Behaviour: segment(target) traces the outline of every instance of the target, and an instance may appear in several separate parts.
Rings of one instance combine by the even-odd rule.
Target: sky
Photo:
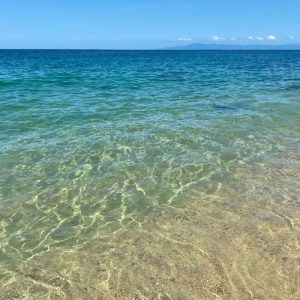
[[[300,43],[300,0],[0,0],[0,48],[30,48],[63,49],[67,48],[84,49],[153,49],[195,43],[252,44],[275,44]]]

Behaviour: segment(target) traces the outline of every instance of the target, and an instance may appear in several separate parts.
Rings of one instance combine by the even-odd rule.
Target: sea
[[[163,300],[238,299],[300,299],[300,51],[136,51],[82,50],[0,50],[0,299],[159,299]]]

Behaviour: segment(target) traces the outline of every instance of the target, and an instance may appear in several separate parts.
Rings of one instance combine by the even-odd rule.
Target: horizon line
[[[169,46],[158,48],[99,48],[95,47],[91,48],[74,48],[70,47],[54,48],[43,47],[39,48],[31,48],[13,47],[1,48],[0,46],[0,51],[7,50],[75,50],[98,51],[221,51],[219,50],[226,51],[290,51],[288,50],[299,51],[300,49],[300,43],[270,44],[242,44],[220,43],[190,43],[186,44]],[[188,49],[188,47],[197,46],[202,47],[213,47],[213,49]],[[228,47],[224,49],[216,49],[219,47]],[[285,49],[280,49],[281,47],[285,47]],[[295,47],[299,47],[299,49],[295,49]],[[256,46],[259,49],[255,49]],[[234,49],[229,49],[231,47]],[[292,49],[287,49],[290,47]]]

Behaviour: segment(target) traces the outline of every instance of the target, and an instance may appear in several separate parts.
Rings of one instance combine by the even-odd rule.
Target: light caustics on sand
[[[59,299],[226,299],[299,299],[299,214],[300,67],[300,52],[254,52],[84,51],[0,51],[0,299]]]

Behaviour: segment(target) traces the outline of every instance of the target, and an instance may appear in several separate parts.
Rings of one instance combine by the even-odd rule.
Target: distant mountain
[[[300,50],[300,44],[296,44],[274,45],[265,45],[255,44],[247,45],[225,44],[205,44],[193,43],[193,44],[177,46],[173,47],[164,48],[163,50]]]

